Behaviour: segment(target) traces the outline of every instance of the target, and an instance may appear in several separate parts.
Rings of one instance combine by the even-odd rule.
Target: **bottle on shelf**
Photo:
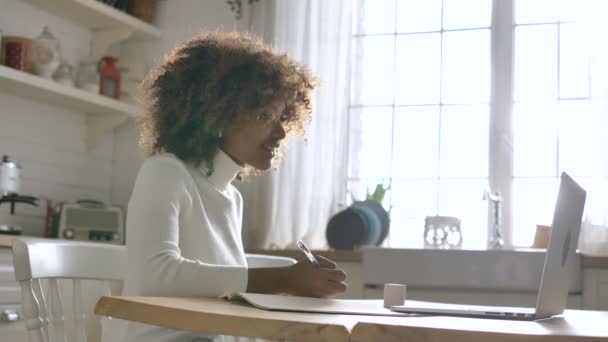
[[[95,94],[100,94],[99,83],[100,79],[97,62],[84,61],[80,63],[77,73],[77,87],[86,91]]]
[[[107,56],[103,58],[103,65],[100,72],[100,77],[99,90],[101,95],[107,96],[116,99],[120,99],[120,84],[121,76],[120,72],[116,66],[117,58],[112,56]]]
[[[55,73],[53,77],[55,81],[61,84],[72,87],[74,86],[74,81],[73,70],[72,66],[66,63],[67,62],[62,62],[59,67]]]

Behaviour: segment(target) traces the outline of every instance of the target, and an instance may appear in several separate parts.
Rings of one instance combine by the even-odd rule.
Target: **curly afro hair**
[[[213,171],[213,159],[222,145],[222,129],[230,124],[244,124],[253,120],[268,120],[255,115],[277,101],[285,102],[285,111],[279,114],[285,130],[289,136],[291,132],[304,138],[306,126],[311,119],[311,96],[318,82],[308,69],[294,61],[284,53],[276,51],[251,34],[237,32],[208,32],[202,33],[179,45],[166,55],[163,62],[150,72],[142,84],[140,101],[145,113],[140,120],[140,144],[149,156],[167,152],[198,167],[204,162],[210,175]],[[245,169],[245,174],[252,171]]]

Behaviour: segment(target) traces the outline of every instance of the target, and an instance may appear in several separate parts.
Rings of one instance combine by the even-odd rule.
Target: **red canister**
[[[120,95],[120,81],[121,75],[115,64],[117,58],[111,56],[107,56],[103,58],[104,62],[100,72],[100,94],[107,96],[112,98],[119,99]]]

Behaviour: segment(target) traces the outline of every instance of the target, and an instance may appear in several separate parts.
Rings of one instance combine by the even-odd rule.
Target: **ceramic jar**
[[[33,41],[32,48],[32,61],[35,74],[50,79],[60,64],[60,47],[59,42],[45,25],[42,33]]]

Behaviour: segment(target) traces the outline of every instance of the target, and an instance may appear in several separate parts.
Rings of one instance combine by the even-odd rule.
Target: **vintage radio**
[[[57,237],[62,239],[103,242],[117,244],[124,244],[125,240],[123,212],[121,208],[112,206],[105,206],[103,203],[95,201],[79,201],[75,203],[62,204],[59,212]]]

